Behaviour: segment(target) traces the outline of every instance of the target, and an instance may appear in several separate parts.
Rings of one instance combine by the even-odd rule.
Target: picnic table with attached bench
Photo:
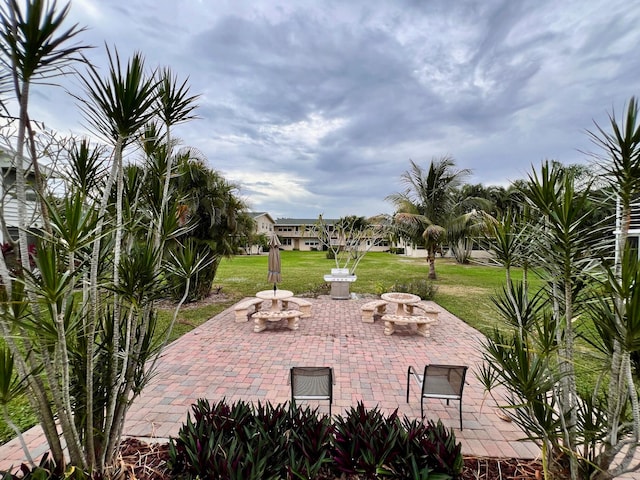
[[[407,293],[399,292],[389,292],[381,295],[381,298],[385,301],[398,304],[395,314],[384,314],[381,319],[385,322],[385,335],[392,335],[395,331],[396,325],[416,325],[418,334],[426,337],[430,337],[430,326],[438,321],[438,312],[421,301],[419,296]],[[418,315],[414,314],[416,308],[422,310],[422,314]]]

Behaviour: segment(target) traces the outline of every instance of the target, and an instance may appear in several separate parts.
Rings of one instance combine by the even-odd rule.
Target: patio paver
[[[483,388],[473,373],[479,361],[481,334],[436,304],[431,305],[440,312],[439,322],[432,326],[429,339],[418,335],[408,326],[399,329],[391,336],[384,335],[384,322],[362,323],[360,307],[369,300],[331,300],[328,296],[312,300],[311,317],[301,319],[296,332],[276,323],[261,333],[253,333],[254,321],[237,323],[231,307],[169,345],[162,354],[155,376],[130,409],[124,431],[128,435],[152,441],[163,441],[170,436],[176,436],[193,402],[202,397],[214,402],[225,398],[229,403],[239,400],[279,403],[290,400],[289,371],[290,366],[333,366],[335,378],[333,414],[340,414],[360,401],[368,408],[378,407],[388,414],[397,408],[400,414],[413,418],[420,417],[419,391],[412,384],[410,402],[406,403],[406,373],[409,365],[422,369],[425,363],[465,364],[470,366],[463,398],[463,431],[459,431],[457,401],[448,406],[441,400],[425,400],[426,419],[441,419],[446,426],[453,428],[465,455],[536,458],[540,451],[532,442],[518,441],[524,436],[513,424],[500,420],[495,413],[493,401],[485,397]],[[14,440],[0,447],[0,469],[19,464],[24,459],[17,441]],[[36,426],[28,432],[28,443],[40,457],[46,447]],[[327,402],[312,403],[323,411],[328,411]]]

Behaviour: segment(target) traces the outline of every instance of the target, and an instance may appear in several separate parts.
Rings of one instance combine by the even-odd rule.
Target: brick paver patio
[[[426,418],[441,419],[448,427],[453,427],[466,455],[535,458],[540,452],[531,442],[518,441],[523,436],[513,424],[498,419],[491,398],[485,399],[483,388],[474,375],[478,363],[481,334],[448,312],[433,304],[440,311],[439,323],[431,327],[431,338],[416,335],[409,327],[400,328],[391,336],[384,336],[384,324],[378,320],[374,324],[361,322],[360,306],[368,300],[334,300],[322,297],[313,301],[311,318],[301,319],[298,331],[287,330],[285,322],[272,324],[262,333],[253,333],[253,321],[236,324],[232,307],[182,337],[167,347],[158,364],[157,374],[135,402],[128,415],[124,433],[151,441],[161,441],[176,434],[184,421],[191,404],[201,397],[213,402],[225,398],[230,403],[236,400],[282,402],[290,400],[288,376],[290,366],[333,366],[335,376],[333,414],[339,414],[360,401],[370,408],[377,406],[386,413],[398,409],[400,414],[415,418],[420,416],[419,392],[412,386],[410,402],[406,403],[406,375],[408,366],[413,365],[421,370],[426,363],[465,364],[470,366],[463,401],[463,431],[459,431],[457,401],[446,407],[446,401],[436,400],[425,401]],[[0,468],[6,468],[24,460],[16,440],[0,447]],[[26,432],[35,457],[39,458],[46,449],[38,428]],[[328,411],[327,402],[319,402],[320,411]]]

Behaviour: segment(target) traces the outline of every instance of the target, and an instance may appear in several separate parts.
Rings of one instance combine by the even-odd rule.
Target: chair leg
[[[406,399],[407,403],[409,402],[410,384],[411,367],[408,368],[407,380]]]

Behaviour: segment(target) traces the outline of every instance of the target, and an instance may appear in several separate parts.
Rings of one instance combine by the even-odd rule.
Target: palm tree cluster
[[[514,204],[517,190],[494,187],[485,188],[481,185],[473,185],[463,184],[464,179],[472,172],[467,169],[458,170],[452,157],[444,156],[432,160],[427,170],[411,159],[411,169],[401,174],[401,180],[405,187],[404,191],[387,196],[387,200],[394,204],[395,212],[393,216],[392,229],[395,239],[401,239],[410,244],[424,246],[427,252],[427,260],[429,264],[428,278],[436,279],[435,258],[437,252],[442,252],[443,247],[450,247],[458,263],[468,263],[474,239],[485,231],[487,219]]]
[[[3,65],[0,91],[3,109],[8,116],[2,149],[11,155],[16,169],[16,193],[20,223],[15,243],[19,251],[20,269],[11,270],[0,255],[0,329],[7,345],[0,348],[0,397],[3,407],[16,395],[26,391],[33,410],[37,413],[54,460],[61,473],[66,463],[64,444],[71,464],[102,478],[114,467],[127,410],[152,374],[155,361],[172,328],[158,333],[155,303],[170,291],[179,299],[173,319],[184,301],[208,294],[220,257],[234,252],[238,235],[251,226],[235,186],[207,166],[195,149],[177,148],[172,128],[195,117],[197,96],[191,95],[186,81],[180,82],[168,68],[148,71],[141,53],[123,61],[116,50],[107,49],[109,68],[105,77],[82,55],[87,46],[75,42],[83,28],[64,26],[70,5],[58,9],[56,2],[7,0],[0,9],[0,60]],[[76,71],[79,63],[87,69],[79,78],[85,91],[75,97],[89,127],[102,143],[74,138],[48,142],[43,151],[38,128],[29,115],[29,95],[35,83],[55,84],[55,76]],[[39,199],[42,228],[34,230],[26,213],[28,188],[34,189]],[[40,163],[48,158],[46,170],[57,181],[55,189],[47,182]],[[34,255],[30,255],[29,239],[38,237]],[[26,185],[28,177],[35,176],[34,185]]]
[[[428,253],[429,278],[435,278],[435,253],[444,246],[450,249],[458,262],[467,262],[471,239],[482,241],[506,271],[505,286],[493,301],[505,325],[487,337],[483,352],[485,362],[478,376],[490,393],[500,386],[507,395],[497,400],[514,422],[542,448],[545,478],[580,478],[607,479],[640,469],[636,454],[640,442],[640,399],[638,393],[640,378],[640,295],[636,287],[640,282],[637,244],[629,242],[628,234],[632,217],[631,206],[640,196],[640,128],[637,99],[631,98],[622,125],[610,115],[611,132],[599,127],[588,135],[603,153],[593,155],[597,161],[591,166],[577,165],[565,166],[556,161],[546,161],[526,179],[514,182],[507,188],[462,184],[470,170],[457,170],[451,157],[434,158],[426,169],[411,160],[411,168],[401,176],[406,190],[387,197],[396,207],[391,225],[393,234],[411,244],[424,246]],[[577,382],[576,356],[578,340],[587,342],[597,354],[593,360],[601,375],[590,390]],[[542,279],[542,288],[532,292],[528,278],[532,273]],[[513,279],[514,266],[522,273],[519,282]]]
[[[563,167],[556,162],[545,162],[539,172],[533,171],[522,187],[523,202],[520,215],[509,214],[495,221],[488,235],[494,250],[508,274],[504,290],[493,300],[506,326],[487,337],[484,356],[485,364],[480,375],[488,391],[500,385],[506,392],[500,403],[527,435],[542,447],[545,478],[572,478],[609,479],[640,468],[636,455],[640,433],[639,377],[632,362],[640,353],[640,294],[636,287],[640,281],[638,251],[628,241],[631,201],[640,195],[640,123],[637,117],[637,100],[631,99],[622,127],[611,115],[611,134],[599,127],[589,136],[604,152],[595,158],[606,184],[585,180],[584,171]],[[593,351],[593,368],[599,375],[594,385],[578,384],[576,370],[577,343],[579,339],[588,343]],[[613,236],[615,216],[603,217],[598,211],[611,212],[617,200],[621,206],[617,235]],[[542,287],[533,293],[527,281],[527,272],[533,272],[543,280]],[[523,266],[523,281],[515,282],[510,272],[513,266]]]

